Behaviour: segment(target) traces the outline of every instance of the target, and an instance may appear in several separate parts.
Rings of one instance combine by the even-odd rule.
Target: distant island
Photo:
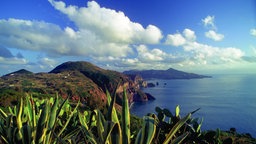
[[[207,78],[211,78],[211,76],[200,75],[198,74],[190,73],[181,71],[171,68],[170,68],[166,70],[134,70],[124,71],[123,73],[127,75],[139,75],[144,79],[192,79]]]

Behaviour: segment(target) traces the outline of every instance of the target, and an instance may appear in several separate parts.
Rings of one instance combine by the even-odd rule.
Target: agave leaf
[[[79,120],[82,126],[86,128],[85,129],[89,130],[88,129],[88,125],[87,125],[85,116],[83,115],[79,112],[78,114]]]
[[[204,119],[202,118],[199,125],[198,126],[196,130],[196,132],[200,132],[202,124]]]
[[[64,110],[63,110],[66,104],[67,106],[68,102],[68,98],[66,98],[61,104],[59,108],[56,113],[57,116],[62,116],[64,112]]]
[[[32,119],[33,111],[31,103],[29,99],[30,99],[30,97],[28,94],[26,97],[26,108],[29,121],[30,122],[34,121]],[[32,123],[31,122],[31,124],[32,124]]]
[[[18,140],[22,140],[22,119],[21,119],[23,111],[23,100],[21,97],[20,102],[18,105],[18,110],[16,111],[18,111],[17,115],[16,120],[18,131]]]
[[[97,127],[97,123],[96,118],[97,114],[97,110],[95,110],[91,112],[89,122],[89,126],[88,124],[89,128],[90,129],[95,126],[96,127]]]
[[[142,126],[141,138],[140,143],[152,143],[152,141],[155,135],[156,131],[156,122],[154,118],[153,117],[145,116],[144,115],[143,128]]]
[[[193,114],[202,108],[199,108],[195,110],[190,113]]]
[[[182,142],[189,134],[189,132],[186,132],[184,133],[178,137],[174,139],[171,143],[172,144],[178,144],[182,143]]]
[[[110,121],[106,121],[104,124],[104,137],[103,138],[105,139],[101,140],[101,143],[105,143],[106,144],[111,143],[111,136],[110,138],[113,129],[115,125],[115,123]]]
[[[57,114],[58,106],[59,102],[58,99],[58,95],[57,95],[54,101],[53,105],[51,109],[49,120],[48,124],[48,128],[50,131],[53,127],[55,123]]]
[[[116,123],[115,124],[112,130],[111,135],[111,143],[114,144],[118,144],[122,143],[122,131],[120,125],[121,124]]]
[[[109,92],[107,90],[106,92],[108,99],[109,108],[108,109],[107,119],[108,121],[112,121],[116,123],[119,123],[119,121],[116,110],[114,106],[116,99],[116,94],[114,94],[113,99],[111,97]]]
[[[43,109],[39,118],[36,132],[36,138],[35,143],[42,143],[44,141],[47,129],[46,128],[48,118],[49,112],[50,107],[48,101],[46,101]]]
[[[88,127],[85,121],[86,121],[85,118],[86,117],[83,117],[79,112],[78,117],[79,115],[79,120],[82,126],[80,129],[82,130],[83,135],[82,136],[86,139],[88,139],[88,142],[87,143],[97,144],[97,142],[94,136],[91,131],[88,130]]]
[[[178,121],[170,131],[166,137],[165,142],[164,140],[163,144],[168,144],[179,129],[185,124],[188,119],[190,119],[191,115],[191,114],[190,112],[187,116]]]
[[[103,132],[104,134],[104,125],[105,121],[104,117],[100,111],[98,110],[94,110],[96,114],[95,118],[96,116],[96,120],[95,123],[96,121],[97,130],[99,138],[103,141],[104,139]]]
[[[163,113],[168,117],[173,117],[173,115],[169,110],[165,108],[164,110],[163,108]]]
[[[78,127],[68,133],[64,135],[66,136],[62,137],[62,140],[65,141],[72,141],[72,137],[76,137],[79,132],[80,132],[80,128]]]
[[[155,106],[155,111],[158,113],[162,112],[162,109],[161,108],[157,106],[156,108]]]
[[[142,128],[141,128],[138,133],[135,141],[135,144],[141,144],[142,142],[141,138],[142,140]]]
[[[0,108],[0,115],[2,119],[6,119],[7,118],[7,114]]]
[[[52,107],[50,112],[47,128],[48,128],[48,132],[45,143],[51,143],[50,136],[51,138],[52,134],[51,132],[53,128],[55,123],[56,123],[57,113],[59,101],[58,99],[58,95],[57,94]]]
[[[8,143],[7,139],[2,135],[0,135],[2,140],[6,143]]]
[[[122,136],[123,136],[122,140],[123,144],[130,144],[130,120],[129,105],[127,96],[126,92],[126,88],[124,87],[123,93],[122,108]]]
[[[82,113],[78,113],[79,121],[82,126],[81,129],[83,133],[83,137],[89,140],[89,142],[87,143],[97,144],[96,138],[94,136],[92,132],[93,131],[90,131],[86,122],[87,120],[86,121],[86,116],[81,114]]]
[[[17,108],[16,104],[12,109],[12,107],[8,107],[9,113],[13,115],[16,115],[16,111],[14,110]]]
[[[159,112],[158,115],[159,122],[160,121],[164,121],[165,117],[164,113],[163,112]]]
[[[26,143],[27,144],[31,144],[32,140],[32,131],[30,126],[27,122],[22,128],[22,142],[25,144]]]
[[[175,115],[177,117],[179,117],[180,113],[180,106],[178,105],[176,106]]]
[[[74,109],[68,117],[67,120],[62,128],[59,132],[57,136],[60,137],[60,136],[66,128],[68,125],[68,124],[73,116],[76,111],[77,113],[77,109],[80,103],[80,101],[78,101],[75,108]]]

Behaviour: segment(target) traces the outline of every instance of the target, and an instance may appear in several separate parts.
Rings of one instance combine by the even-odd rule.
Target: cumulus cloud
[[[205,35],[206,37],[211,39],[215,41],[220,41],[224,39],[224,35],[223,34],[219,34],[212,30],[207,31],[209,32],[205,32]]]
[[[206,37],[211,39],[215,41],[220,41],[224,39],[224,35],[222,34],[220,34],[216,32],[217,28],[215,24],[215,16],[209,16],[209,14],[206,18],[202,19],[202,23],[203,23],[205,27],[210,29],[209,31],[205,32],[205,35]]]
[[[203,23],[205,27],[209,27],[215,29],[216,29],[215,22],[214,23],[215,19],[215,16],[209,16],[209,15],[203,19],[202,20]]]
[[[49,23],[38,21],[34,21],[14,19],[9,19],[7,20],[0,20],[0,33],[1,31],[0,39],[0,43],[1,43],[7,46],[27,50],[38,51],[42,51],[52,56],[60,55],[71,56],[81,56],[100,55],[104,55],[125,56],[133,50],[129,46],[129,44],[105,42],[107,41],[100,39],[92,31],[84,30],[76,31],[69,27],[67,27],[63,30],[57,25]]]
[[[185,57],[181,55],[174,55],[170,53],[165,52],[162,50],[158,48],[150,48],[146,45],[136,45],[135,48],[136,50],[133,56],[129,57],[119,58],[121,57],[105,57],[97,58],[97,60],[101,63],[105,63],[106,68],[117,69],[120,71],[122,70],[133,69],[167,69],[171,67],[171,65],[175,65],[184,61],[185,61]]]
[[[196,40],[196,36],[194,31],[190,29],[184,29],[182,34],[178,33],[174,34],[170,34],[168,35],[165,43],[174,46],[181,46],[185,53],[187,53],[186,58],[187,62],[185,63],[189,65],[200,64],[219,64],[232,62],[236,61],[240,61],[244,55],[244,54],[240,49],[232,47],[226,47],[220,48],[222,47],[216,47],[205,44],[199,43]],[[210,31],[209,36],[215,40],[221,40],[224,36],[222,38],[222,35],[218,34],[213,31]],[[181,62],[184,63],[184,61]]]
[[[83,7],[79,8],[75,6],[69,5],[71,6],[66,6],[65,2],[51,0],[47,0],[52,4],[52,6],[56,9],[65,14],[77,25],[79,29],[85,29],[93,31],[97,35],[103,39],[109,41],[115,42],[134,43],[157,43],[161,40],[162,36],[160,29],[153,25],[148,25],[145,29],[141,24],[131,21],[123,12],[119,11],[118,12],[114,10],[102,7],[95,1],[90,1],[87,3],[87,7]]]
[[[151,50],[147,50],[149,49],[144,45],[141,45],[137,47],[138,57],[139,60],[143,62],[148,62],[159,61],[163,61],[164,59],[167,55],[166,53],[159,49],[155,49],[157,48]]]
[[[159,28],[153,25],[148,25],[145,29],[141,24],[131,21],[124,13],[102,7],[95,1],[90,1],[87,3],[87,7],[66,6],[64,2],[58,2],[51,0],[49,0],[53,7],[69,17],[69,18],[77,27],[76,29],[69,27],[62,28],[56,24],[48,23],[43,21],[14,19],[12,18],[6,20],[1,18],[0,23],[0,43],[8,47],[26,50],[41,51],[51,56],[87,56],[91,57],[96,56],[117,56],[124,57],[133,52],[133,50],[129,45],[142,43],[145,44],[155,44],[159,42],[163,36]]]
[[[196,36],[194,31],[189,29],[184,29],[183,34],[188,41],[195,41],[196,40]]]
[[[196,39],[196,37],[195,32],[190,29],[184,29],[183,31],[183,35],[179,33],[173,34],[168,34],[166,40],[165,39],[165,44],[175,46],[181,46],[185,44],[190,41],[195,41]]]
[[[172,34],[167,35],[167,37],[165,43],[165,44],[170,45],[176,46],[180,46],[185,44],[186,40],[180,33],[178,33],[171,35]]]
[[[244,56],[244,52],[237,48],[231,47],[221,48],[199,43],[197,42],[191,42],[193,43],[189,43],[183,47],[185,51],[190,52],[191,54],[191,59],[194,61],[199,63],[200,64],[204,63],[205,64],[220,64],[232,62],[236,61],[240,61],[243,56]]]
[[[256,37],[256,27],[255,29],[251,29],[250,32],[251,35]]]

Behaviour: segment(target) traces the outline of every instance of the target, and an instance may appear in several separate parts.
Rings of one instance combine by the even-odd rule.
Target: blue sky
[[[74,1],[70,0],[57,1],[53,0],[28,0],[24,1],[16,0],[2,0],[0,3],[0,75],[6,74],[23,68],[35,72],[47,72],[51,70],[56,66],[67,61],[89,61],[103,68],[121,71],[132,69],[163,69],[174,68],[185,71],[203,74],[228,73],[256,73],[256,2],[253,0],[180,0],[164,0],[160,1],[150,0],[142,0],[138,1],[132,0],[100,0],[96,1],[78,0]]]

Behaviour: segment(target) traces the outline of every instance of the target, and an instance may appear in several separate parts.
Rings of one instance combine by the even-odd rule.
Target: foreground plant
[[[156,110],[158,113],[157,115],[152,113],[147,115],[143,117],[143,121],[142,126],[138,132],[138,133],[131,135],[130,122],[130,118],[129,107],[126,92],[124,88],[121,116],[120,120],[118,117],[118,113],[114,106],[116,98],[115,94],[112,98],[107,91],[108,103],[108,111],[105,117],[103,115],[100,111],[96,110],[90,114],[84,115],[81,113],[79,113],[79,119],[82,126],[83,136],[86,140],[87,143],[108,143],[127,144],[131,143],[131,139],[135,139],[134,143],[137,144],[164,143],[162,144],[175,143],[179,143],[185,140],[192,132],[193,128],[189,125],[196,122],[196,120],[192,120],[191,115],[198,110],[192,112],[181,118],[179,114],[179,106],[176,107],[176,111],[174,117],[169,110],[157,107]],[[198,124],[195,131],[200,132],[200,128],[202,123]],[[165,117],[170,117],[168,122],[165,121]]]
[[[0,109],[0,132],[1,138],[4,143],[26,143],[30,144],[38,143],[42,144],[55,143],[68,143],[117,144],[128,144],[132,143],[139,144],[162,143],[165,144],[187,142],[195,143],[198,139],[190,139],[193,137],[199,137],[201,133],[200,129],[202,122],[198,124],[197,119],[192,119],[191,115],[198,110],[191,112],[181,119],[179,106],[177,106],[174,115],[168,110],[157,107],[156,110],[157,114],[151,113],[143,117],[142,125],[138,131],[131,131],[130,124],[131,126],[128,98],[124,87],[122,103],[122,109],[119,113],[115,108],[116,94],[111,97],[108,91],[106,92],[108,100],[107,107],[107,113],[104,115],[99,109],[91,110],[86,110],[82,109],[78,111],[79,102],[75,104],[74,109],[69,103],[67,99],[61,102],[58,97],[49,100],[35,101],[31,96],[21,100],[18,106],[13,108],[9,108],[9,112],[6,113]]]
[[[12,143],[35,144],[33,143],[40,144],[44,144],[55,143],[59,141],[59,140],[63,140],[70,139],[70,137],[67,137],[69,133],[66,129],[70,121],[74,114],[77,110],[79,103],[79,101],[76,106],[72,111],[71,109],[64,111],[64,108],[69,106],[68,101],[66,100],[59,104],[59,99],[57,95],[54,101],[53,99],[50,100],[44,100],[40,102],[35,102],[32,96],[28,96],[24,99],[21,99],[17,107],[13,108],[9,107],[9,111],[10,112],[6,113],[0,109],[0,131],[1,139],[6,143]]]

